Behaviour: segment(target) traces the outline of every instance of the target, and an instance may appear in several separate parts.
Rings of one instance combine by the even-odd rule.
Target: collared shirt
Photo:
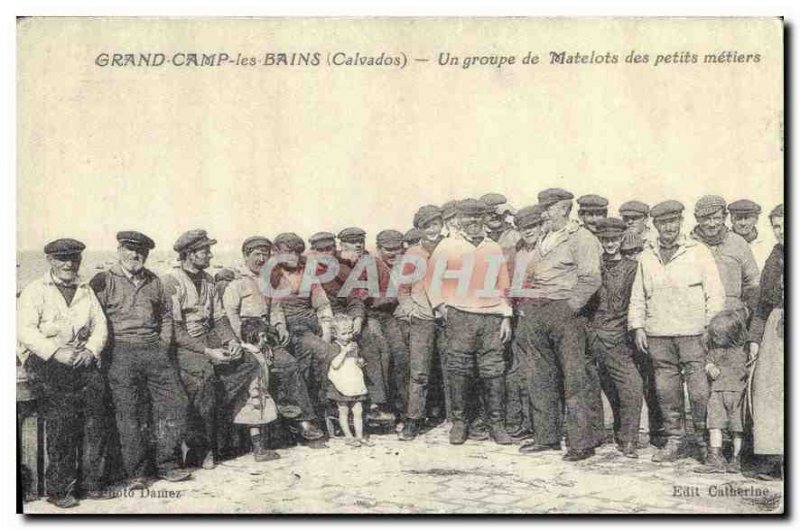
[[[602,252],[602,246],[594,235],[576,222],[572,221],[559,230],[545,234],[533,250],[526,274],[527,297],[554,300],[566,300],[575,311],[581,310],[601,285],[601,274],[600,263]]]
[[[628,329],[644,329],[649,336],[686,336],[701,335],[713,316],[723,309],[725,302],[725,292],[713,255],[704,245],[693,239],[681,236],[678,242],[678,248],[669,261],[662,260],[657,244],[646,244],[639,261],[631,295],[628,313]]]
[[[508,269],[505,265],[503,252],[500,246],[486,236],[477,246],[459,234],[443,240],[430,257],[425,282],[425,288],[432,307],[436,307],[441,304],[471,313],[511,316],[513,312],[507,296],[510,285]],[[458,272],[464,272],[461,277]]]
[[[223,307],[234,332],[239,338],[241,331],[241,321],[243,317],[269,318],[270,323],[274,326],[281,324],[286,325],[285,315],[280,304],[271,302],[261,291],[259,285],[261,281],[259,275],[250,270],[245,264],[234,271],[236,277],[228,283],[222,298]]]
[[[32,353],[47,361],[60,347],[82,345],[99,358],[108,338],[107,323],[100,304],[88,283],[79,280],[72,302],[68,304],[57,287],[54,279],[49,271],[41,278],[33,281],[24,288],[18,299],[18,354],[22,363]]]
[[[109,327],[115,342],[131,344],[154,344],[160,341],[168,346],[172,339],[172,314],[169,302],[160,279],[150,271],[143,268],[139,275],[134,276],[118,263],[107,271],[101,272],[94,276],[90,283],[104,309],[109,322]]]

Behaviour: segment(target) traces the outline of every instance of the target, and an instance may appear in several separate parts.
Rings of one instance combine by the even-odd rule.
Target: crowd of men
[[[84,243],[62,238],[43,247],[51,269],[24,289],[19,298],[19,352],[47,423],[47,499],[61,508],[75,506],[80,498],[107,498],[104,480],[115,424],[128,488],[145,488],[151,475],[174,482],[189,478],[191,465],[212,469],[225,454],[238,413],[259,394],[253,383],[268,366],[269,391],[287,428],[299,443],[321,450],[335,429],[326,395],[328,363],[337,353],[330,326],[335,314],[351,316],[368,389],[368,420],[394,426],[401,441],[413,441],[431,420],[449,421],[449,443],[462,444],[471,438],[519,445],[520,454],[560,451],[566,439],[565,461],[587,460],[606,439],[601,391],[613,409],[614,441],[623,457],[637,458],[643,403],[648,407],[650,443],[658,448],[652,460],[666,463],[691,454],[703,463],[707,457],[706,422],[709,387],[702,336],[713,316],[731,310],[747,322],[759,302],[760,272],[775,243],[755,228],[762,208],[746,198],[729,204],[719,196],[704,196],[694,206],[695,228],[683,234],[684,205],[671,199],[652,206],[633,200],[620,205],[618,217],[608,217],[608,200],[595,194],[578,197],[577,221],[571,218],[574,195],[560,188],[540,191],[537,204],[516,210],[498,193],[418,208],[410,231],[384,230],[376,235],[376,256],[368,256],[365,231],[357,227],[311,235],[307,242],[294,233],[248,237],[242,242],[242,267],[209,275],[214,240],[202,229],[184,232],[173,244],[180,266],[160,278],[144,266],[156,242],[136,230],[118,232],[118,263],[85,282],[78,277]],[[267,422],[248,420],[252,452],[259,461],[274,459]],[[692,440],[686,444],[684,383],[691,403]],[[377,292],[361,281],[373,273],[377,279]],[[782,227],[783,205],[769,213]],[[408,271],[421,263],[428,266],[419,275]],[[320,281],[307,283],[309,267]]]

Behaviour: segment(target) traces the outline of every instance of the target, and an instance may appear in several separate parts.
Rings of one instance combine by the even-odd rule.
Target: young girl
[[[362,369],[365,363],[364,359],[359,356],[358,347],[354,339],[354,327],[352,318],[344,314],[339,314],[334,317],[332,329],[334,341],[334,345],[338,350],[337,355],[331,360],[328,372],[329,382],[327,396],[336,403],[338,409],[339,423],[346,438],[346,444],[355,447],[363,445],[370,446],[375,445],[364,437],[363,426],[363,402],[367,400],[367,390]],[[351,409],[353,413],[353,426],[355,430],[355,439],[350,428],[349,419]]]
[[[710,381],[710,395],[707,407],[707,425],[709,436],[709,453],[705,464],[693,470],[698,473],[741,473],[740,454],[743,436],[743,409],[747,376],[747,355],[744,348],[748,338],[745,320],[739,312],[729,310],[720,312],[710,322],[703,340],[708,352],[705,369]],[[722,446],[722,429],[727,427],[733,442],[733,452],[730,462],[726,462],[721,450]]]

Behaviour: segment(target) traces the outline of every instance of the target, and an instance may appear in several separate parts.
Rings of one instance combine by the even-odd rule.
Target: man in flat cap
[[[727,215],[725,200],[720,196],[708,195],[698,199],[695,208],[695,216],[697,223],[691,234],[693,238],[703,243],[711,252],[717,264],[726,293],[725,309],[741,311],[745,318],[754,310],[758,295],[760,273],[748,243],[740,236],[728,229],[725,223]]]
[[[457,205],[459,201],[455,200],[445,202],[441,207],[443,223],[444,223],[444,236],[449,237],[459,232],[458,220],[457,213],[458,215]]]
[[[532,438],[533,433],[532,407],[529,390],[529,379],[532,375],[531,353],[524,350],[524,345],[519,343],[515,337],[511,343],[512,362],[506,375],[506,425],[510,435],[516,441]],[[512,291],[518,284],[521,288],[527,266],[531,259],[533,251],[541,237],[544,220],[542,216],[544,210],[539,204],[522,208],[515,213],[515,224],[520,231],[520,239],[517,244],[511,263],[510,274],[512,281]],[[527,317],[517,314],[517,320]],[[516,303],[517,298],[512,298],[512,302]]]
[[[627,226],[630,231],[639,235],[646,242],[650,241],[657,242],[658,234],[649,226],[648,221],[650,217],[650,208],[648,204],[637,200],[633,200],[622,203],[618,210],[620,216]]]
[[[345,283],[352,268],[350,260],[343,260],[336,247],[336,236],[329,232],[319,232],[314,234],[309,238],[310,250],[308,254],[308,258],[320,258],[317,268],[317,275],[322,276],[328,269],[329,265],[325,261],[325,257],[334,260],[338,266],[338,272],[334,278],[321,284],[330,302],[333,314],[345,313],[353,319],[356,336],[360,336],[365,318],[364,299],[365,295],[362,291],[355,289],[346,296],[340,296],[340,292]],[[342,243],[346,245],[359,245],[359,243]],[[356,255],[359,250],[355,249]]]
[[[655,462],[674,461],[686,453],[680,443],[685,431],[683,423],[683,379],[687,384],[696,436],[696,456],[701,460],[705,459],[706,445],[704,440],[706,411],[709,389],[705,370],[705,353],[700,337],[713,316],[723,309],[725,302],[725,291],[713,256],[706,246],[692,238],[683,237],[681,233],[684,206],[679,201],[669,200],[655,205],[651,211],[654,225],[659,234],[658,243],[648,243],[639,260],[628,311],[628,327],[634,334],[635,345],[640,352],[649,356],[653,364],[656,389],[668,443],[653,456]]]
[[[171,271],[163,277],[164,288],[171,302],[179,374],[189,398],[191,414],[197,416],[201,433],[194,428],[187,443],[192,449],[201,449],[201,463],[204,470],[215,467],[234,416],[247,401],[249,387],[261,370],[256,359],[241,348],[237,338],[231,327],[212,277],[206,271],[213,256],[210,248],[217,241],[209,238],[205,230],[196,229],[185,232],[174,243],[173,248],[178,254],[180,268]]]
[[[507,203],[503,203],[490,208],[485,223],[487,236],[500,245],[503,250],[507,265],[510,266],[516,245],[520,238],[519,232],[508,219],[513,215],[513,209]]]
[[[322,286],[317,282],[310,285],[307,290],[303,285],[303,279],[308,263],[305,253],[305,242],[296,233],[281,233],[276,237],[274,242],[278,263],[272,270],[269,280],[274,293],[271,303],[280,305],[285,316],[290,336],[291,351],[298,363],[299,369],[318,416],[324,413],[326,405],[327,371],[328,363],[336,354],[335,348],[331,345],[333,313],[330,300]],[[325,446],[318,443],[311,443],[312,448],[320,448]]]
[[[620,246],[620,250],[623,257],[634,261],[638,261],[640,255],[644,248],[644,240],[641,235],[640,235],[633,230],[628,228],[623,235],[622,241]]]
[[[159,477],[169,481],[185,480],[192,475],[189,471],[179,468],[180,447],[185,435],[188,400],[178,374],[178,368],[170,352],[173,341],[172,310],[161,279],[144,266],[151,251],[155,246],[153,240],[144,234],[134,231],[121,231],[116,234],[118,262],[107,270],[96,274],[90,283],[106,314],[111,338],[109,352],[111,360],[108,376],[115,409],[125,472],[131,489],[145,489],[148,469],[148,441],[145,435],[142,405],[145,395],[149,398],[152,417],[151,425],[155,426],[155,467]]]
[[[517,331],[517,339],[521,347],[532,354],[532,377],[530,381],[530,398],[533,404],[534,438],[519,448],[521,453],[530,453],[560,449],[563,411],[565,404],[568,451],[562,458],[567,461],[577,461],[591,457],[603,440],[599,382],[595,366],[586,352],[585,306],[601,285],[600,265],[602,249],[596,237],[579,223],[569,220],[573,195],[565,189],[551,188],[538,193],[539,204],[543,210],[546,232],[533,250],[525,276],[526,296],[516,304],[520,315]]]
[[[423,232],[416,228],[412,228],[403,233],[403,241],[405,249],[407,250],[412,247],[420,244],[424,236]]]
[[[636,350],[628,334],[627,320],[630,295],[638,265],[636,261],[623,258],[620,249],[626,225],[622,219],[612,217],[598,220],[596,234],[602,244],[604,252],[602,262],[602,285],[589,302],[589,315],[588,338],[589,348],[597,363],[601,386],[612,408],[615,441],[622,454],[629,458],[638,458],[637,447],[643,396],[643,382],[634,358]]]
[[[420,243],[429,256],[443,238],[442,231],[444,226],[443,213],[442,209],[434,205],[424,205],[414,214],[413,224],[415,228],[419,230],[422,235]]]
[[[729,204],[727,208],[731,218],[731,227],[734,233],[742,237],[749,244],[754,256],[759,271],[763,270],[764,265],[773,248],[773,244],[769,237],[763,234],[760,234],[757,226],[761,209],[760,205],[748,199],[740,199]]]
[[[588,194],[582,196],[577,199],[578,207],[578,217],[581,223],[592,233],[596,233],[597,222],[601,219],[606,218],[608,214],[608,199],[594,194]]]
[[[242,329],[247,320],[262,320],[267,331],[274,331],[277,341],[271,348],[271,364],[268,371],[274,378],[277,389],[276,396],[279,410],[299,409],[299,415],[292,414],[291,419],[298,423],[298,432],[303,440],[318,440],[325,434],[314,425],[316,414],[307,389],[305,380],[301,376],[297,361],[285,350],[290,338],[282,306],[265,296],[260,287],[261,273],[271,255],[272,243],[266,236],[251,236],[244,240],[242,247],[243,265],[234,271],[236,275],[226,289],[222,299],[224,308],[235,335],[242,341]],[[254,433],[253,443],[256,460],[267,458],[268,453],[265,433]]]
[[[485,395],[490,437],[497,443],[506,445],[512,442],[505,428],[504,406],[505,396],[505,369],[504,346],[511,338],[511,323],[512,309],[507,297],[510,281],[502,250],[499,245],[486,236],[484,228],[488,207],[484,202],[474,199],[466,199],[458,203],[458,219],[460,232],[441,242],[431,256],[426,277],[426,289],[436,317],[447,322],[447,375],[449,383],[451,421],[450,444],[463,444],[467,439],[466,408],[469,382],[476,370]]]
[[[105,379],[98,368],[101,354],[107,342],[107,323],[100,304],[90,286],[78,277],[85,244],[73,239],[58,239],[47,244],[44,249],[49,268],[42,278],[33,281],[24,288],[18,297],[18,358],[28,374],[42,417],[47,421],[46,442],[48,464],[46,472],[47,500],[61,509],[78,505],[77,497],[82,495],[95,499],[103,498],[105,465],[108,437],[111,428]],[[82,448],[83,459],[78,476],[78,457]]]

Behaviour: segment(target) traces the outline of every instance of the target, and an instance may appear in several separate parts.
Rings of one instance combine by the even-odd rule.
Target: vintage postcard
[[[17,23],[17,422],[19,511],[28,514],[784,514],[784,20],[777,18],[122,18],[21,17]]]

